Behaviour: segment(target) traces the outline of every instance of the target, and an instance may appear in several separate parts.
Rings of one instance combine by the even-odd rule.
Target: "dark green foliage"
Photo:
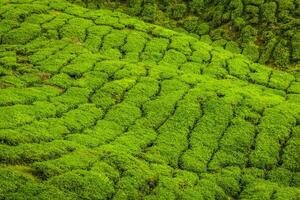
[[[300,34],[299,32],[295,32],[297,33],[293,36],[292,43],[292,53],[293,51],[292,56],[293,60],[299,60],[300,56]]]
[[[175,4],[174,8],[173,9],[173,15],[172,13],[173,18],[178,19],[182,18],[184,16],[187,9],[187,8],[186,4],[182,3],[178,4]]]
[[[273,54],[275,62],[276,65],[281,67],[282,68],[288,68],[289,62],[290,51],[289,48],[286,47],[286,42],[282,42],[278,44],[277,45],[274,50]]]
[[[264,45],[263,50],[259,60],[260,63],[264,63],[271,58],[271,53],[273,52],[273,48],[274,49],[277,42],[277,39],[275,38],[273,38],[269,40],[267,44],[265,44],[265,47]]]
[[[246,45],[243,49],[242,54],[246,56],[251,60],[255,62],[259,59],[259,52],[258,48],[254,45]]]
[[[275,23],[277,19],[276,18],[277,5],[276,2],[268,2],[270,3],[266,3],[262,5],[262,9],[263,17],[264,20],[271,23]]]
[[[229,41],[231,42],[227,42],[225,48],[225,49],[234,53],[240,53],[241,51],[237,43],[235,42]]]

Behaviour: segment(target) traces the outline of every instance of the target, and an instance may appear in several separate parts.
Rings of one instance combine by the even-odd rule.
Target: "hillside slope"
[[[191,33],[201,36],[202,40],[209,42],[213,42],[212,45],[222,46],[233,52],[238,52],[245,55],[254,61],[284,70],[299,70],[300,58],[300,0],[224,0],[220,1],[214,0],[129,0],[122,1],[108,0],[68,0],[70,1],[89,8],[104,8],[117,9],[125,12],[131,15],[139,16],[144,20],[161,25],[177,29],[182,28]]]
[[[0,142],[0,199],[182,199],[297,199],[300,194],[299,152],[300,142],[300,77],[288,73],[277,71],[251,61],[239,54],[234,54],[219,47],[213,47],[192,37],[140,21],[123,14],[106,10],[90,10],[59,0],[0,0]]]

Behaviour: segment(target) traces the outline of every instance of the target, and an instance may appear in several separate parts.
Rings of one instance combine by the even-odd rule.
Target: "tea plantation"
[[[85,8],[63,0],[0,0],[0,199],[56,200],[81,199],[101,199],[124,200],[128,199],[163,200],[240,199],[275,200],[297,200],[300,196],[300,75],[275,70],[254,62],[243,55],[230,52],[219,46],[212,46],[192,36],[149,24],[124,14],[108,10]]]

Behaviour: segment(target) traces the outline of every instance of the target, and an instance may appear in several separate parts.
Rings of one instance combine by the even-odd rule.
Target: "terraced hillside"
[[[216,0],[126,0],[122,1],[110,0],[68,0],[70,1],[89,8],[103,8],[118,9],[132,15],[138,16],[147,21],[177,29],[182,28],[191,33],[201,36],[201,39],[214,45],[221,46],[235,53],[242,53],[250,59],[254,61],[284,70],[299,70],[300,64],[300,31],[300,0],[224,0],[220,1]]]
[[[0,0],[0,141],[0,199],[148,199],[260,199],[297,200],[300,195],[300,102],[300,76],[278,71],[250,61],[242,55],[229,52],[219,47],[213,47],[192,37],[140,21],[123,14],[106,10],[91,10],[60,0]]]

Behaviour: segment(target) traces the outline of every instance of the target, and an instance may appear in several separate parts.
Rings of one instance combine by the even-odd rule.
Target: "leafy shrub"
[[[93,67],[94,63],[96,63],[97,59],[99,59],[98,57],[92,54],[82,54],[73,59],[72,62],[70,64],[63,67],[62,66],[61,72],[63,72],[68,74],[71,76],[79,76],[88,71]],[[88,62],[85,61],[88,60]]]
[[[216,169],[222,168],[224,166],[244,166],[246,163],[246,155],[250,148],[252,144],[252,139],[254,135],[254,127],[250,123],[240,119],[235,119],[232,126],[228,128],[220,142],[220,149],[215,155],[213,159],[210,164],[209,168]]]
[[[191,32],[196,33],[198,29],[198,23],[199,21],[198,17],[192,16],[187,17],[184,21],[184,24],[183,25],[186,30]]]
[[[155,63],[161,60],[162,58],[162,53],[167,50],[166,49],[169,43],[167,39],[161,38],[154,38],[146,44],[145,50],[143,54],[142,55],[142,60],[146,62]]]
[[[175,4],[174,8],[173,9],[173,18],[178,19],[182,18],[184,16],[187,9],[187,6],[183,3],[179,3],[181,4]]]
[[[63,37],[64,37],[74,40],[84,41],[86,36],[86,29],[92,26],[92,22],[89,20],[88,20],[76,18],[74,19],[70,19],[66,25],[62,27],[61,31],[60,29],[61,35]],[[80,26],[77,25],[80,24]]]
[[[72,171],[74,172],[69,172],[59,176],[51,178],[48,183],[57,187],[63,191],[68,192],[75,193],[78,198],[91,199],[104,199],[111,198],[113,193],[114,193],[114,189],[111,182],[104,176],[100,174],[94,172],[78,171]]]
[[[103,37],[108,34],[109,34],[112,29],[111,27],[107,26],[92,26],[87,29],[87,35],[85,43],[86,46],[90,49],[97,52],[100,48],[103,41]]]
[[[186,57],[181,53],[177,51],[173,50],[168,50],[160,63],[161,64],[175,65],[179,65],[185,63],[186,61]]]
[[[136,107],[129,104],[127,104],[123,103],[125,104],[120,104],[115,107],[108,112],[106,116],[106,119],[110,121],[114,121],[120,125],[126,127],[134,123],[135,119],[137,119],[140,115],[140,110]]]
[[[248,45],[244,47],[243,50],[242,54],[246,56],[251,60],[255,62],[259,59],[259,52],[258,48],[254,45]]]
[[[231,42],[227,42],[225,48],[227,50],[234,53],[240,53],[241,51],[238,44],[235,42],[229,41]]]
[[[274,2],[268,2],[270,3],[266,3],[262,5],[262,9],[263,17],[267,22],[272,22],[274,23],[276,19],[276,14],[277,4]]]
[[[15,29],[14,29],[3,35],[2,40],[3,43],[6,44],[25,44],[35,38],[39,36],[41,32],[41,30],[39,26],[35,24],[27,23],[23,23],[19,28]]]
[[[32,105],[17,105],[6,107],[1,107],[0,110],[4,114],[0,116],[0,127],[3,128],[10,128],[26,124],[31,122],[37,119],[48,117],[52,117],[56,116],[56,108],[54,104],[47,102],[36,102]]]
[[[62,116],[62,120],[64,121],[64,125],[72,132],[80,131],[81,130],[85,128],[93,125],[96,119],[101,117],[102,113],[101,109],[97,109],[93,104],[82,104],[84,105],[80,105],[78,109],[72,110]]]
[[[90,89],[85,88],[73,87],[69,87],[67,91],[60,96],[59,96],[52,98],[51,99],[52,102],[60,102],[64,104],[66,104],[72,107],[73,106],[76,104],[81,103],[87,103],[88,101],[88,96],[90,93]]]
[[[100,106],[104,108],[104,109],[109,107],[119,102],[121,102],[124,96],[124,92],[128,90],[130,88],[135,84],[135,79],[133,78],[124,78],[124,79],[112,81],[113,82],[108,82],[107,84],[103,86],[103,88],[95,93],[92,97],[92,102],[96,103],[95,104]]]
[[[61,156],[61,155],[66,154],[76,149],[76,145],[73,144],[73,143],[57,140],[50,143],[32,144],[23,144],[16,147],[15,148],[7,145],[1,145],[1,161],[8,164],[31,163],[36,161],[40,161],[50,159],[54,159]]]
[[[259,181],[255,184],[253,183],[247,187],[247,189],[242,192],[241,197],[241,198],[246,199],[264,198],[266,199],[270,198],[276,186],[273,184],[268,184],[268,182],[264,181]]]
[[[294,77],[289,74],[281,72],[274,72],[271,77],[269,84],[272,87],[279,89],[287,89],[289,85],[294,79]]]
[[[60,91],[56,88],[49,86],[44,86],[40,87],[30,87],[25,89],[17,88],[12,88],[2,89],[0,95],[0,101],[1,101],[0,105],[5,105],[24,104],[30,104],[36,101],[43,101],[48,99],[46,98],[57,96],[60,94]]]
[[[103,48],[102,46],[103,50],[104,50],[112,48],[118,48],[124,44],[126,36],[126,32],[114,31],[111,32],[111,33],[107,35],[104,39]]]
[[[247,76],[250,71],[248,67],[248,65],[244,60],[236,58],[235,58],[228,61],[228,66],[229,72],[230,74],[238,77],[242,79],[246,79]]]
[[[277,66],[280,66],[282,68],[287,68],[290,61],[290,53],[288,48],[283,43],[279,43],[275,48],[273,53],[273,57]]]

